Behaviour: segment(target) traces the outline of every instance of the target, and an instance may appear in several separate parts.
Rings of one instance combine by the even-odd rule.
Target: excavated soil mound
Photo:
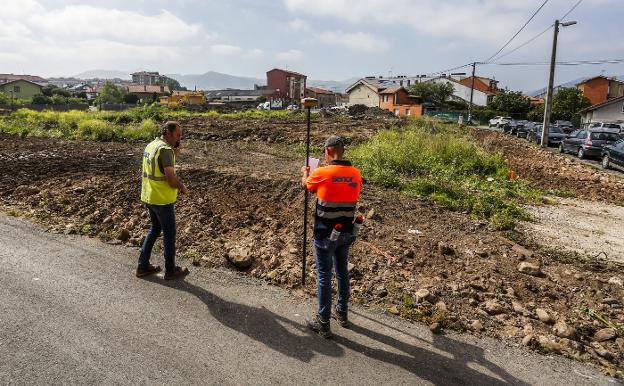
[[[545,352],[554,352],[600,365],[613,375],[624,367],[624,339],[617,323],[624,323],[624,268],[605,261],[563,263],[551,255],[539,255],[519,245],[468,214],[453,212],[429,203],[405,197],[394,191],[365,185],[360,210],[366,217],[366,224],[353,247],[350,261],[352,300],[432,325],[432,329],[451,328],[502,338]],[[247,274],[313,295],[315,291],[313,255],[307,256],[307,286],[300,289],[303,192],[299,184],[300,157],[287,152],[274,141],[297,143],[306,126],[292,122],[244,122],[204,120],[195,118],[184,122],[193,141],[185,141],[179,161],[179,174],[192,192],[177,203],[179,253],[197,265],[238,269]],[[139,202],[141,153],[145,144],[104,143],[28,138],[0,135],[0,160],[7,172],[0,174],[0,203],[10,214],[27,216],[47,225],[52,232],[76,233],[99,237],[108,242],[139,246],[149,227],[146,211]],[[313,139],[319,143],[333,130],[357,142],[377,131],[384,123],[335,122],[330,126],[315,124]],[[511,164],[533,169],[512,157],[523,155],[503,146],[506,142],[477,131],[476,137],[488,146],[503,147]],[[534,180],[539,182],[551,169],[544,166]],[[160,252],[155,250],[154,261],[161,261]]]
[[[541,187],[548,189],[554,189],[571,192],[576,196],[593,200],[601,200],[624,205],[624,175],[600,170],[575,159],[559,155],[523,140],[500,133],[484,129],[474,129],[473,135],[479,145],[489,151],[498,151],[502,153],[506,161],[516,172],[521,177],[534,182]]]

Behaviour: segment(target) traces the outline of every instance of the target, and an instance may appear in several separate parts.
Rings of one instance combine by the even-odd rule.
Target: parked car
[[[618,141],[621,139],[617,130],[611,129],[594,128],[592,129],[584,129],[575,131],[559,144],[559,149],[560,153],[568,153],[577,154],[578,158],[599,157],[602,155],[602,148]]]
[[[589,129],[607,129],[616,130],[621,133],[622,129],[621,124],[613,122],[592,122],[587,124],[586,123],[586,128]]]
[[[498,124],[499,120],[503,117],[497,116],[496,116],[491,119],[490,119],[488,123],[488,127],[498,127]]]
[[[557,126],[553,125],[549,127],[548,140],[548,146],[557,146],[568,136]],[[541,144],[542,140],[542,133],[543,125],[541,124],[538,126],[536,126],[536,129],[530,133],[527,137],[528,140],[536,143],[537,144]]]
[[[602,167],[606,169],[610,168],[614,166],[624,168],[624,140],[620,140],[612,144],[603,146],[602,153]]]
[[[515,125],[515,121],[510,117],[501,117],[498,122],[497,127],[503,129],[503,132],[508,131],[512,125]]]
[[[510,124],[508,128],[508,132],[513,135],[517,135],[518,131],[519,130],[523,130],[524,128],[529,122],[528,120],[513,120]]]
[[[517,137],[522,138],[526,138],[528,133],[535,129],[536,125],[540,125],[541,124],[535,122],[525,121],[524,125],[519,125],[516,129],[515,133]]]
[[[566,133],[570,133],[575,130],[571,122],[570,121],[560,120],[556,120],[553,124],[559,127]]]

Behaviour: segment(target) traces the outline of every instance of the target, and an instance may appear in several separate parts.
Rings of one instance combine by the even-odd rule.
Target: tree
[[[139,97],[136,94],[128,93],[123,96],[123,102],[129,104],[135,104],[139,101]]]
[[[580,111],[592,105],[589,99],[583,95],[582,91],[576,88],[562,88],[557,91],[553,98],[552,116],[551,120],[566,120],[571,122],[578,127],[581,116]]]
[[[104,85],[100,91],[99,95],[96,99],[96,103],[121,103],[123,99],[123,96],[126,92],[109,81],[105,81]]]
[[[165,85],[168,86],[171,91],[178,90],[182,90],[184,91],[188,89],[186,87],[182,87],[178,81],[174,79],[170,78],[166,78],[168,79],[165,81]]]
[[[527,115],[527,119],[534,122],[543,122],[544,114],[544,104],[539,104],[537,105],[532,105],[531,109]]]
[[[435,104],[437,106],[443,106],[448,99],[454,94],[454,86],[450,83],[442,83],[425,82],[421,83],[416,83],[409,88],[410,93],[421,97],[423,101]]]
[[[1,92],[0,93],[0,105],[9,105],[10,103],[10,98],[5,94]]]
[[[51,98],[45,95],[36,95],[32,97],[32,104],[35,105],[42,105],[51,104],[52,102]]]
[[[512,91],[502,90],[495,96],[489,106],[489,107],[502,113],[511,115],[515,118],[525,117],[531,108],[531,104],[528,98],[518,91]]]
[[[59,94],[54,94],[51,98],[52,103],[55,104],[63,104],[67,103],[67,98]]]

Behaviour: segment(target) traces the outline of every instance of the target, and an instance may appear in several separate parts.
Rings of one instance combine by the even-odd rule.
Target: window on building
[[[400,113],[398,109],[394,109],[394,113],[397,117],[398,115],[399,117]]]
[[[624,102],[622,105],[622,113],[624,113]]]
[[[17,93],[21,92],[21,90],[20,86],[14,86],[13,89],[14,92]]]
[[[407,82],[407,86],[409,87],[411,82],[408,78]]]
[[[411,115],[411,110],[410,109],[406,109],[406,115],[409,116]]]
[[[383,95],[383,102],[388,102],[389,100],[389,95],[385,94],[387,95]]]

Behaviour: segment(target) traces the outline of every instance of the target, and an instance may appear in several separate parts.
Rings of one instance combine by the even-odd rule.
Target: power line
[[[577,8],[583,0],[578,0],[578,1],[564,16],[560,18],[561,21],[565,20],[565,18]]]
[[[467,67],[472,65],[472,63],[468,63],[463,65],[439,71],[433,73],[427,74],[430,77],[436,75],[445,73],[463,68]]]
[[[511,54],[531,43],[543,35],[551,29],[554,25],[549,25],[546,29],[512,50],[494,59],[494,60],[498,60]],[[563,21],[569,15],[581,4],[583,0],[578,0],[571,9],[570,9],[559,19]]]
[[[488,62],[495,57],[500,53],[516,38],[533,19],[541,10],[548,2],[550,0],[545,0],[542,4],[524,24],[498,51],[486,60],[484,62]]]
[[[555,63],[558,65],[570,66],[585,65],[610,64],[617,64],[624,63],[624,59],[599,59],[595,60],[590,60],[568,61],[561,61]],[[521,66],[544,65],[550,65],[550,62],[518,62],[500,63],[491,62],[487,63],[479,63],[485,65],[510,66]]]
[[[512,50],[494,59],[494,60],[498,60],[511,54],[531,43],[549,31],[553,28],[553,25],[551,25],[548,27],[540,33],[536,35],[532,38],[523,43]]]

